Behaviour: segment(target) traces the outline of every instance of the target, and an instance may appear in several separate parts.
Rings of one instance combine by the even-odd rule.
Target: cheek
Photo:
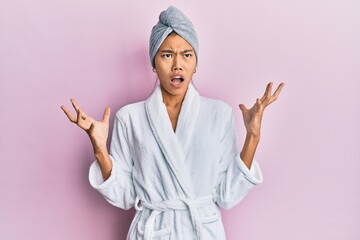
[[[158,71],[166,71],[169,67],[170,64],[169,61],[164,60],[160,59],[156,60],[155,61],[155,66]]]
[[[187,61],[187,63],[189,67],[189,69],[192,68],[190,69],[195,69],[196,67],[196,62],[197,62],[195,57],[190,59]]]
[[[167,76],[169,74],[169,70],[165,67],[162,65],[160,66],[158,66],[156,70],[157,70],[157,73],[158,77]]]
[[[190,62],[187,69],[188,69],[188,70],[191,74],[194,73],[194,72],[196,68],[196,63],[194,60],[191,64]]]
[[[168,77],[169,73],[163,69],[159,68],[158,70],[157,68],[157,75],[158,79],[162,82],[167,82]]]

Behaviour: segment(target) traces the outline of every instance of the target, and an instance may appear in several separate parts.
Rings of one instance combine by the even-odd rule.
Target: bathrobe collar
[[[182,104],[178,119],[175,134],[172,127],[172,126],[165,104],[164,104],[160,85],[159,84],[145,103],[145,108],[148,120],[152,131],[171,169],[178,181],[187,197],[191,198],[193,195],[192,185],[190,183],[190,175],[185,163],[186,159],[199,111],[200,105],[200,98],[199,94],[190,81],[189,86]]]

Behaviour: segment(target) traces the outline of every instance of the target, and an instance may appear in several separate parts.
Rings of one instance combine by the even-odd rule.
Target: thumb
[[[242,112],[245,112],[247,109],[244,104],[239,104],[239,107]]]
[[[109,123],[109,121],[111,110],[109,107],[107,107],[104,112],[103,118],[103,122]]]

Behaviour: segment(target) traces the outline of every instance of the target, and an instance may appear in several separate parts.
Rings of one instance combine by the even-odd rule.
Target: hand
[[[76,110],[77,116],[74,116],[65,106],[61,106],[61,108],[64,112],[70,121],[86,131],[89,136],[93,146],[95,154],[106,150],[107,152],[106,143],[108,138],[109,128],[110,108],[108,107],[105,109],[102,121],[97,121],[92,118],[82,111],[74,99],[70,99],[71,102],[75,110]]]
[[[277,99],[285,83],[281,83],[276,90],[272,96],[272,92],[271,94],[273,82],[270,82],[267,86],[264,94],[262,98],[260,99],[258,98],[255,103],[251,109],[247,109],[244,104],[240,104],[239,107],[242,112],[243,117],[245,126],[248,134],[255,137],[260,138],[261,122],[262,118],[265,108]]]

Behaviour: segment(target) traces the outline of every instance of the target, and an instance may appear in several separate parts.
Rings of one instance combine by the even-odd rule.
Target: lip
[[[182,77],[180,78],[184,79],[184,75],[180,74],[173,74],[170,79],[172,80],[173,78],[178,77]]]
[[[170,82],[172,86],[176,88],[180,88],[182,85],[184,81],[184,76],[181,74],[175,74],[171,76]],[[183,79],[183,81],[179,84],[174,84],[171,80],[175,78],[175,77],[179,77]]]

